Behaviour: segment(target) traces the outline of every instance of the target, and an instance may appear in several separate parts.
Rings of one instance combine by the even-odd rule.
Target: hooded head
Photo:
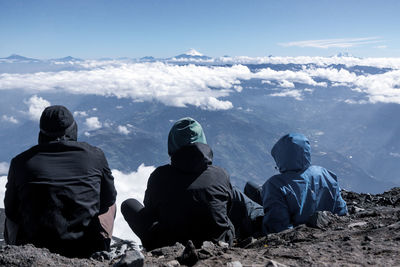
[[[280,138],[278,142],[274,145],[271,151],[271,155],[272,155],[280,172],[283,173],[289,171],[301,171],[307,169],[311,164],[311,149],[309,141],[303,134],[295,133],[290,133]]]
[[[179,120],[173,125],[169,133],[168,140],[168,153],[171,157],[174,153],[182,147],[186,145],[196,143],[200,143],[207,144],[205,135],[201,126],[197,121],[189,117],[187,117]]]
[[[70,111],[66,107],[59,105],[53,105],[55,106],[50,106],[45,109],[42,114],[40,120],[39,144],[46,143],[59,139],[72,140],[77,140],[77,125]]]

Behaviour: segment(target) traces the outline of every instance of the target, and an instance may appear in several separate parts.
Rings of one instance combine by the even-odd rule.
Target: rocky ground
[[[400,188],[395,188],[382,194],[374,195],[343,191],[342,195],[348,204],[350,215],[341,217],[325,212],[318,213],[308,225],[301,225],[293,229],[259,238],[250,238],[237,243],[231,249],[222,244],[214,244],[210,242],[204,242],[201,248],[195,248],[190,244],[179,244],[154,250],[149,252],[142,251],[143,259],[140,254],[131,243],[116,239],[111,253],[99,253],[91,259],[70,259],[51,253],[45,249],[39,249],[29,245],[20,247],[10,246],[1,246],[0,251],[0,265],[5,266],[137,266],[145,265],[156,266],[177,266],[181,265],[196,266],[341,266],[365,266],[369,265],[382,266],[400,266]]]

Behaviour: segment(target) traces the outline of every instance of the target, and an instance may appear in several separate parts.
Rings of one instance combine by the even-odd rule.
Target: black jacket
[[[117,193],[114,186],[114,180],[103,152],[99,149],[83,142],[78,142],[67,137],[48,142],[39,140],[39,144],[13,158],[11,162],[4,201],[6,216],[17,224],[19,228],[17,238],[17,244],[32,243],[37,246],[47,247],[56,252],[71,256],[86,256],[95,250],[101,250],[100,224],[97,215],[106,212],[108,208],[115,203]]]
[[[234,237],[234,228],[228,216],[233,196],[231,183],[228,174],[221,168],[212,165],[212,152],[208,145],[200,143],[195,143],[183,147],[172,155],[171,164],[158,167],[149,178],[144,200],[145,209],[151,218],[158,223],[150,241],[153,247],[157,247],[181,242],[185,244],[186,240],[192,240],[198,247],[204,240],[217,241],[223,241],[231,244]]]

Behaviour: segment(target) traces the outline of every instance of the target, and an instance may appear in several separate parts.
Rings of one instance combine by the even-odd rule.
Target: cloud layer
[[[22,74],[0,74],[0,90],[22,89],[32,93],[49,92],[65,92],[75,94],[87,94],[107,96],[115,96],[119,98],[130,98],[136,101],[158,101],[166,105],[180,107],[191,105],[209,110],[226,110],[232,108],[233,104],[224,98],[233,93],[239,93],[243,92],[242,80],[261,79],[265,84],[275,85],[279,92],[274,93],[275,96],[287,96],[301,100],[302,96],[297,91],[296,84],[300,84],[313,87],[320,87],[333,86],[341,84],[365,94],[366,100],[372,103],[382,102],[387,103],[400,103],[400,58],[376,59],[362,59],[351,57],[334,57],[330,58],[314,57],[296,57],[238,58],[224,58],[224,60],[242,61],[275,64],[301,64],[302,68],[298,69],[276,70],[266,67],[253,71],[243,65],[221,66],[199,65],[176,65],[163,62],[141,63],[122,61],[86,61],[79,63],[82,69],[74,71],[48,72],[41,72]],[[31,118],[37,120],[43,107],[49,103],[45,99],[35,96],[26,102],[29,107],[29,114]],[[342,68],[332,67],[332,65],[367,66],[385,69],[377,74],[357,73]],[[92,117],[86,120],[87,127],[91,130],[99,128],[103,125]],[[120,133],[127,134],[129,129],[120,128]],[[88,115],[79,113],[80,117]]]

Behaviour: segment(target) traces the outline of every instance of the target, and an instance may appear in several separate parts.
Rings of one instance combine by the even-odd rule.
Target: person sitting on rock
[[[43,112],[40,119],[40,131],[37,145],[13,158],[10,165],[4,201],[6,217],[5,232],[5,239],[8,244],[19,245],[30,243],[38,247],[47,247],[50,251],[70,257],[88,257],[96,251],[109,250],[116,210],[115,205],[117,192],[114,186],[114,180],[105,157],[101,150],[86,143],[77,141],[77,125],[70,111],[65,106],[48,106]]]
[[[129,199],[124,201],[121,206],[121,212],[131,228],[141,240],[144,247],[148,250],[180,242],[184,244],[190,239],[197,247],[205,241],[232,243],[235,236],[235,228],[229,216],[232,206],[238,207],[234,216],[236,222],[244,226],[242,232],[246,234],[253,231],[251,220],[256,218],[257,212],[263,211],[261,206],[255,207],[249,206],[251,210],[246,209],[247,205],[246,198],[240,191],[233,189],[227,172],[219,167],[212,165],[213,154],[211,149],[207,144],[205,135],[200,124],[194,119],[187,117],[177,121],[170,130],[168,138],[168,153],[171,158],[171,163],[157,168],[149,178],[144,198],[144,206],[135,199]],[[248,219],[243,219],[246,215]]]
[[[265,213],[263,221],[263,230],[264,234],[278,232],[306,223],[313,214],[318,211],[329,211],[335,214],[342,215],[347,214],[347,206],[341,195],[340,188],[335,174],[322,167],[311,165],[311,149],[309,141],[303,134],[293,133],[284,136],[273,146],[271,154],[275,161],[280,174],[273,176],[264,183],[262,190],[263,205]]]

